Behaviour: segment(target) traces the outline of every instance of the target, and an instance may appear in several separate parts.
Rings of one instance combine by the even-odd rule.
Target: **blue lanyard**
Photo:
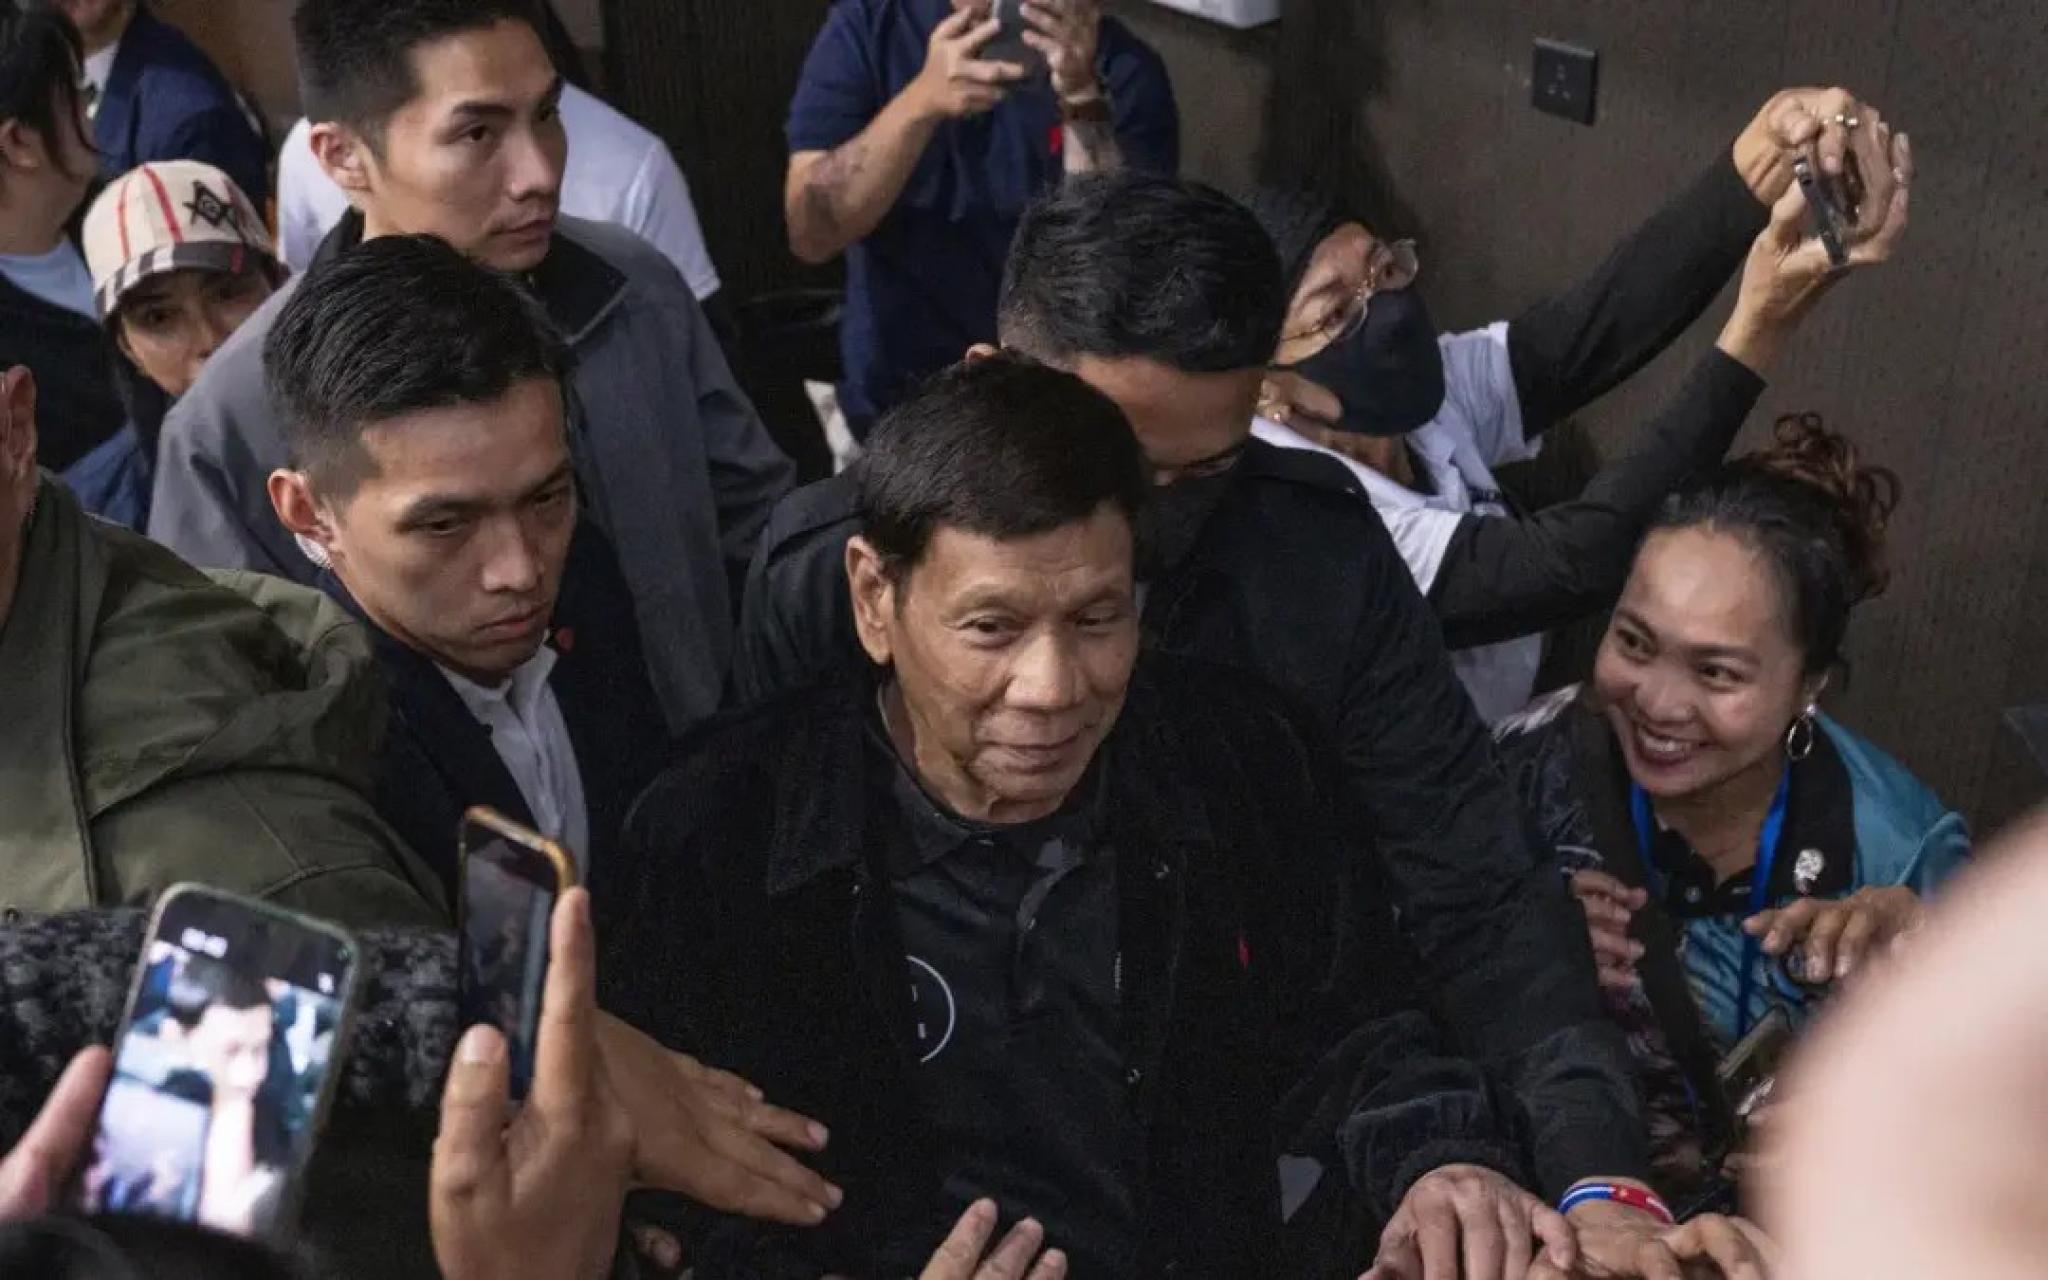
[[[1789,798],[1790,769],[1788,765],[1761,829],[1746,918],[1759,914],[1769,903],[1772,872],[1781,839]],[[1656,828],[1648,795],[1639,785],[1631,784],[1631,806],[1639,844],[1639,853],[1647,879],[1660,898],[1663,894],[1662,880],[1654,861],[1652,846]],[[1759,940],[1745,934],[1736,1008],[1737,1041],[1746,1036],[1754,1022],[1751,1010],[1760,946]]]

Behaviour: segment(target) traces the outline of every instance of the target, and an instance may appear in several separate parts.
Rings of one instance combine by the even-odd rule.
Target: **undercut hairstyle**
[[[0,122],[13,121],[39,136],[63,164],[58,127],[71,128],[78,109],[83,52],[80,37],[66,16],[49,4],[25,4],[20,0],[0,0]]]
[[[508,21],[524,22],[541,35],[544,29],[537,0],[300,0],[293,16],[301,93],[308,118],[315,122],[342,122],[376,147],[381,145],[384,127],[392,115],[420,92],[411,55],[422,45]]]
[[[1275,247],[1252,213],[1223,193],[1198,183],[1130,170],[1069,179],[1028,207],[1012,245],[999,297],[999,331],[1005,345],[1066,367],[1081,357],[1146,357],[1187,373],[1215,373],[1263,366],[1273,359],[1289,299]]]
[[[889,413],[874,431],[861,464],[859,510],[863,534],[896,579],[918,564],[941,528],[950,528],[999,541],[1042,535],[1090,518],[1107,503],[1135,524],[1150,490],[1148,468],[1138,443],[1118,405],[1078,378],[1016,355],[1004,354],[960,364],[935,376],[918,394]]]
[[[1886,468],[1862,465],[1853,442],[1825,427],[1818,413],[1781,416],[1772,446],[1735,459],[1667,499],[1651,524],[1652,530],[1702,527],[1740,537],[1758,551],[1772,568],[1789,614],[1788,622],[1809,676],[1841,666],[1848,618],[1853,606],[1882,593],[1888,585],[1887,528],[1902,491],[1897,475]]]
[[[434,236],[383,236],[359,244],[313,270],[284,303],[263,348],[266,383],[281,420],[292,466],[308,473],[324,498],[344,501],[373,470],[363,433],[392,419],[425,410],[497,401],[519,383],[542,378],[560,386],[570,367],[569,351],[541,307],[516,279],[476,264]]]

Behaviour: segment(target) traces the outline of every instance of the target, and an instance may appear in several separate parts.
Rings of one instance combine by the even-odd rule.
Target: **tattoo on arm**
[[[844,190],[856,180],[866,165],[866,149],[862,139],[856,138],[820,158],[805,177],[803,196],[804,207],[818,232],[835,238],[839,235],[842,223],[838,201]]]

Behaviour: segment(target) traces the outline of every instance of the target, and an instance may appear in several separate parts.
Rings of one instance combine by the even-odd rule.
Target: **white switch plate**
[[[1278,20],[1281,15],[1281,0],[1153,0],[1158,4],[1236,28],[1251,28]]]

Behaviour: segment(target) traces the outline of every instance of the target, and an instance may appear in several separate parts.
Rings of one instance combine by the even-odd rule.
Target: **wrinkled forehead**
[[[1122,510],[1106,504],[1091,517],[1046,533],[1010,538],[993,537],[946,525],[936,530],[923,555],[909,573],[913,589],[939,609],[1002,608],[1018,614],[1068,613],[1129,595],[1134,581],[1134,530]]]

